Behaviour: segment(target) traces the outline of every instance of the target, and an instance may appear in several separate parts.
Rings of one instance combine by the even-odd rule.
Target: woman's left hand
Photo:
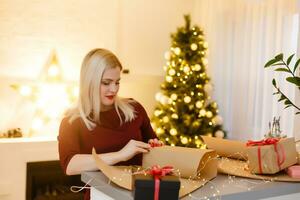
[[[153,147],[159,147],[164,145],[164,143],[156,138],[154,139],[149,139],[148,144],[152,145],[150,146]]]

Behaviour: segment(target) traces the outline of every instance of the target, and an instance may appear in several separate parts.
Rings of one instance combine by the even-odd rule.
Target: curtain
[[[272,79],[275,78],[283,91],[293,100],[295,100],[295,87],[285,81],[285,74],[281,72],[276,72],[271,68],[264,69],[264,64],[278,53],[284,53],[286,58],[290,55],[297,52],[299,18],[296,0],[215,0],[211,1],[207,0],[199,0],[195,2],[195,9],[193,15],[194,22],[202,27],[205,32],[209,47],[208,61],[209,59],[208,72],[212,78],[212,82],[215,87],[213,98],[218,102],[220,113],[223,117],[224,121],[224,126],[228,133],[228,137],[241,140],[254,139],[261,139],[269,130],[268,123],[275,117],[280,117],[282,133],[288,136],[300,137],[300,133],[296,133],[295,117],[293,108],[284,109],[284,104],[277,102],[278,97],[273,95],[274,89],[272,85]]]

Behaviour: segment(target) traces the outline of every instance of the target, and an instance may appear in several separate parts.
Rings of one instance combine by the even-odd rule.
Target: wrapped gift
[[[287,173],[290,177],[295,178],[300,178],[300,165],[293,165],[295,166],[291,166],[287,168]]]
[[[284,169],[297,163],[297,156],[296,147],[295,143],[294,138],[269,138],[259,141],[248,141],[247,146],[247,150],[249,165],[249,169],[251,173],[260,174],[274,174]]]
[[[172,168],[168,167],[160,168],[158,166],[154,166],[149,170],[148,170],[143,173],[133,174],[133,184],[134,200],[161,200],[165,199],[172,200],[178,200],[179,197],[180,181],[178,177],[173,175],[167,175],[171,172]]]

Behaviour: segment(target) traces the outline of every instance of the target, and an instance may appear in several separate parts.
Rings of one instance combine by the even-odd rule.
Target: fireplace
[[[59,161],[55,160],[56,161],[27,162],[26,189],[26,200],[83,200],[83,192],[76,193],[70,192],[70,186],[75,185],[79,186],[83,185],[80,179],[80,175],[70,176],[65,176],[61,168]]]

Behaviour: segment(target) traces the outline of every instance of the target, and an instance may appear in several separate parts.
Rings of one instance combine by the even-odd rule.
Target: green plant
[[[300,58],[296,61],[293,67],[294,68],[290,67],[291,62],[295,54],[290,55],[286,61],[284,60],[284,56],[282,53],[277,55],[272,59],[267,62],[264,67],[267,68],[267,67],[280,66],[274,70],[276,71],[283,72],[290,74],[289,75],[286,79],[289,82],[297,86],[299,93],[300,91],[300,79],[299,74],[297,77],[296,72],[298,67],[300,63]],[[273,86],[275,87],[276,91],[273,95],[278,95],[279,97],[278,102],[283,101],[285,105],[285,108],[292,107],[296,108],[296,114],[300,114],[300,108],[287,97],[282,91],[277,84],[275,79],[273,79],[272,82]]]

